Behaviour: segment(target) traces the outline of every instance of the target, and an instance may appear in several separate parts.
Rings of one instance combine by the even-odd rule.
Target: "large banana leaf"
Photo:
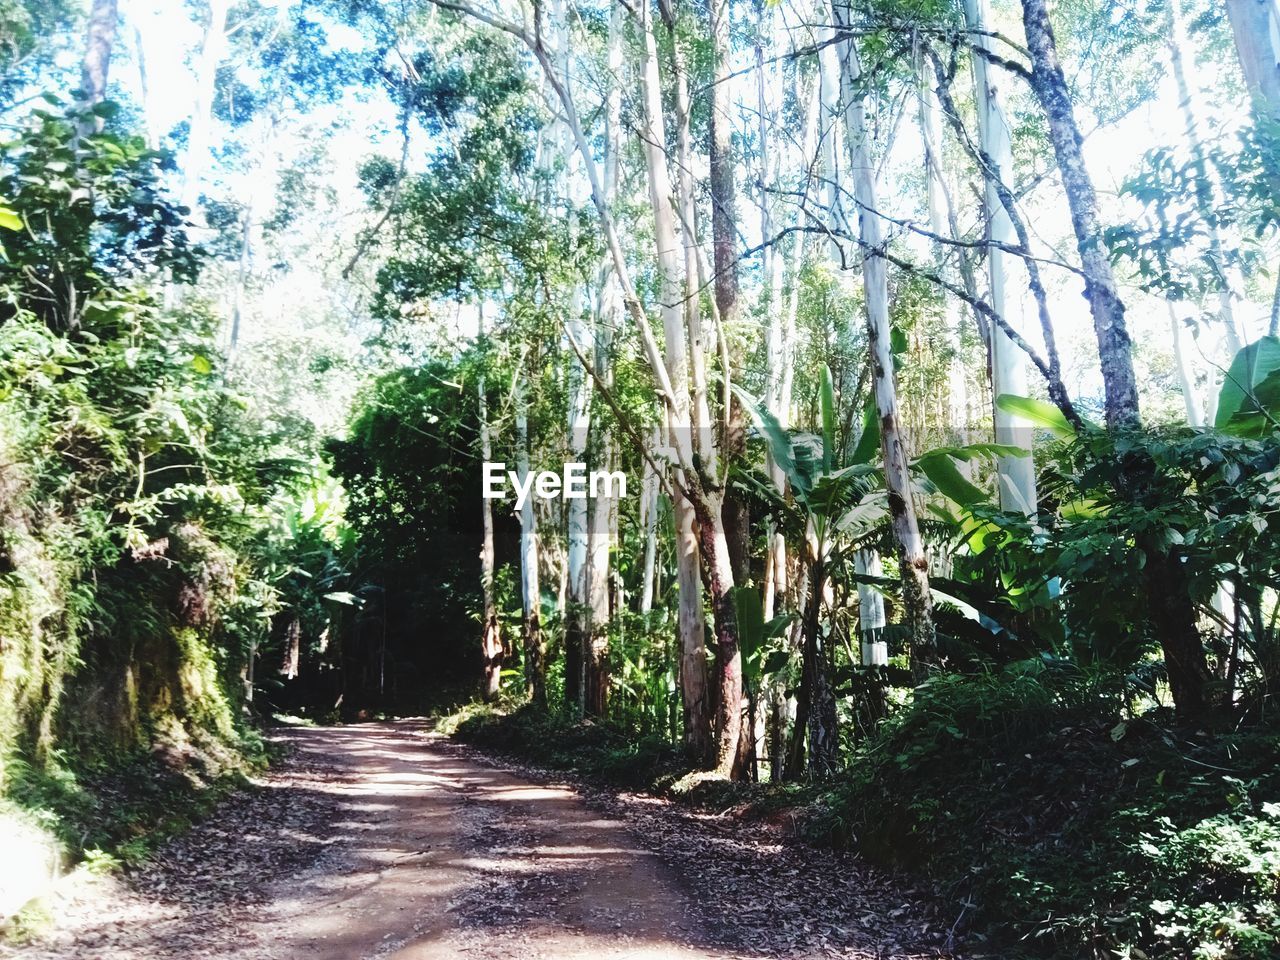
[[[1214,427],[1236,436],[1255,437],[1264,435],[1274,428],[1280,417],[1280,338],[1265,336],[1238,352],[1226,374],[1220,393]]]
[[[824,365],[822,374],[821,393],[822,441],[822,460],[824,472],[830,472],[833,468],[835,453],[835,441],[836,419],[833,377],[829,365]]]
[[[1057,407],[1050,403],[1030,398],[1007,394],[1002,394],[995,399],[996,406],[1005,411],[1019,416],[1033,424],[1047,429],[1060,439],[1072,439],[1075,435],[1075,431],[1071,424]]]

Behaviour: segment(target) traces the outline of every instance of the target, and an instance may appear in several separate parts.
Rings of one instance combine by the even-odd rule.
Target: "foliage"
[[[998,673],[933,679],[858,752],[845,780],[833,790],[809,828],[852,845],[876,861],[924,872],[966,907],[963,918],[1002,956],[1200,958],[1273,956],[1280,928],[1276,918],[1279,811],[1275,805],[1279,740],[1273,730],[1189,741],[1127,713],[1121,675],[1108,671],[1085,671],[1059,660],[1017,663]]]
[[[0,282],[7,292],[2,319],[29,312],[55,330],[73,330],[85,323],[92,331],[122,286],[140,280],[193,280],[199,256],[187,240],[182,212],[162,196],[159,177],[172,164],[168,155],[147,149],[140,137],[104,132],[79,139],[76,125],[115,115],[115,105],[107,101],[89,110],[61,109],[58,97],[46,95],[46,108],[34,110],[16,138],[0,147],[0,193],[23,227],[0,232],[4,252],[0,262]]]
[[[74,152],[66,144],[76,116],[41,112],[0,158],[8,205],[24,219],[22,228],[6,230],[0,284],[9,311],[0,327],[0,413],[4,464],[0,477],[0,689],[0,787],[9,802],[38,811],[74,855],[89,847],[120,852],[206,788],[238,774],[262,748],[245,722],[246,674],[276,615],[296,599],[281,592],[279,570],[292,568],[294,543],[279,534],[283,517],[312,480],[300,467],[300,425],[265,417],[230,385],[215,346],[217,322],[198,300],[188,299],[180,312],[161,308],[153,291],[169,269],[188,276],[200,257],[185,241],[181,214],[162,195],[155,180],[158,158],[126,137],[92,135]],[[143,770],[154,771],[152,794],[134,784]]]

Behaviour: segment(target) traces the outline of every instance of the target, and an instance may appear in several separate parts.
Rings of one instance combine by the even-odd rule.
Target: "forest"
[[[1280,642],[1280,2],[1258,0],[0,0],[0,957],[26,958],[941,957],[1256,960],[1280,956]]]

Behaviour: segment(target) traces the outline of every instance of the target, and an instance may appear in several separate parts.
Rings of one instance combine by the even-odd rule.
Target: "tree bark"
[[[1246,86],[1253,99],[1257,115],[1280,121],[1280,52],[1276,47],[1277,34],[1280,30],[1277,20],[1277,12],[1273,0],[1224,0]]]
[[[1192,159],[1196,167],[1195,188],[1196,205],[1204,222],[1209,241],[1209,254],[1215,266],[1218,287],[1219,319],[1222,324],[1227,355],[1223,359],[1223,366],[1228,367],[1243,345],[1239,326],[1235,313],[1234,302],[1243,292],[1244,282],[1238,265],[1226,257],[1222,236],[1215,211],[1218,182],[1214,169],[1210,167],[1200,135],[1194,94],[1186,77],[1184,49],[1187,41],[1180,0],[1167,0],[1166,15],[1171,67],[1183,115],[1185,132]]]
[[[825,577],[826,554],[825,545],[817,544],[818,557],[811,559],[809,574],[810,580],[808,601],[805,614],[804,643],[802,659],[802,668],[808,689],[807,731],[808,737],[808,769],[810,774],[818,778],[826,777],[835,771],[838,760],[838,735],[835,697],[830,680],[829,652],[823,640],[821,629],[821,611],[826,586]]]
[[[1012,186],[1013,159],[1011,135],[1001,92],[989,63],[977,52],[972,57],[980,143],[983,153],[990,158],[993,170],[984,172],[985,204],[989,242],[1010,246],[1018,243],[1014,225],[991,177]],[[990,325],[992,398],[1007,394],[1025,397],[1028,393],[1024,354],[999,325]],[[1033,459],[1029,457],[998,457],[997,464],[1000,503],[1004,510],[1034,513],[1037,503],[1036,479]],[[1019,333],[1025,333],[1025,321],[1017,298],[1010,289],[1011,275],[1021,259],[991,245],[987,253],[990,306]],[[993,407],[996,442],[1032,449],[1033,430],[1027,421],[998,407]],[[963,0],[966,25],[973,33],[975,47],[990,51],[993,40],[983,32],[989,29],[988,0]]]
[[[862,262],[873,389],[880,425],[885,477],[893,532],[898,547],[904,610],[909,625],[913,676],[921,682],[938,663],[928,575],[928,563],[912,500],[909,461],[900,425],[895,369],[892,357],[886,264],[880,252],[885,242],[877,204],[874,167],[867,148],[865,112],[861,90],[861,65],[853,41],[845,40],[839,44],[841,87],[844,110],[846,145],[858,207],[859,235],[864,251]],[[847,27],[847,7],[834,6],[837,25]]]
[[[85,50],[81,65],[80,96],[76,104],[82,109],[89,110],[103,101],[106,94],[110,61],[117,33],[118,19],[117,0],[93,0],[88,21]],[[101,118],[89,117],[80,119],[77,132],[82,138],[102,129]]]
[[[1032,61],[1031,86],[1045,114],[1061,180],[1065,191],[1085,279],[1085,294],[1091,310],[1104,382],[1107,425],[1113,428],[1137,427],[1140,423],[1139,401],[1123,304],[1119,295],[1099,221],[1096,191],[1084,163],[1083,142],[1059,59],[1045,0],[1022,0],[1023,18]]]
[[[223,59],[226,36],[226,23],[230,4],[229,0],[209,0],[209,21],[206,26],[196,73],[196,100],[190,116],[186,150],[184,154],[179,202],[194,213],[199,199],[201,181],[209,159],[213,101],[218,68]]]
[[[1033,66],[1030,85],[1046,115],[1057,164],[1067,198],[1085,277],[1085,289],[1094,323],[1105,390],[1107,425],[1115,432],[1141,427],[1139,401],[1124,311],[1102,236],[1095,189],[1084,163],[1081,136],[1058,55],[1045,0],[1022,0],[1024,25]],[[1139,545],[1146,556],[1144,579],[1150,606],[1153,632],[1160,643],[1178,716],[1187,721],[1198,721],[1207,710],[1206,685],[1211,679],[1186,576],[1178,556],[1140,537]],[[1134,457],[1129,462],[1121,495],[1138,498],[1153,467],[1148,458]]]
[[[738,776],[739,741],[742,734],[742,656],[737,643],[737,615],[732,594],[733,584],[748,577],[748,514],[746,504],[729,491],[715,497],[704,492],[706,518],[702,518],[703,559],[707,564],[716,633],[716,661],[718,710],[716,769],[726,776]],[[732,106],[730,84],[730,5],[727,0],[710,0],[709,14],[712,37],[712,136],[710,144],[710,192],[712,196],[712,234],[716,264],[716,303],[722,336],[736,324],[737,314],[737,198],[733,175],[733,147],[730,123]],[[727,463],[745,452],[745,419],[740,402],[731,395],[724,425],[723,456]],[[707,476],[714,477],[714,461],[710,461]],[[720,371],[727,380],[731,370]]]
[[[545,707],[547,702],[546,683],[545,644],[542,634],[540,617],[541,607],[537,518],[535,510],[535,498],[527,497],[520,510],[520,558],[522,617],[522,644],[526,694],[537,707]],[[521,370],[517,375],[517,389],[515,422],[517,449],[517,473],[521,483],[525,484],[530,468],[530,452],[528,422],[528,404],[523,377]]]
[[[643,128],[641,132],[655,236],[660,283],[659,295],[665,342],[665,368],[671,392],[668,403],[668,439],[677,456],[677,472],[691,472],[694,450],[687,356],[687,339],[682,306],[684,288],[672,200],[673,193],[668,170],[657,47],[648,6],[637,7],[644,41],[644,61],[642,66]],[[694,500],[685,477],[676,501],[676,550],[679,603],[678,620],[681,644],[681,679],[685,720],[685,744],[692,756],[705,763],[713,758],[711,705],[708,698],[698,532]]]
[[[493,518],[490,498],[483,498],[482,503],[483,537],[480,555],[483,602],[481,640],[481,650],[483,661],[483,679],[482,694],[486,701],[493,701],[499,693],[504,650],[498,621],[494,591],[495,560]],[[477,394],[481,456],[483,461],[490,461],[492,456],[490,430],[487,415],[486,381],[482,373],[477,380]],[[479,331],[481,340],[486,336],[482,304],[479,308]]]

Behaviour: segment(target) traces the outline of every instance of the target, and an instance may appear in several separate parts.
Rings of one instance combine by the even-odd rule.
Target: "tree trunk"
[[[80,95],[76,105],[82,109],[90,109],[103,101],[106,94],[110,61],[117,32],[118,18],[117,0],[93,0],[90,10],[86,38],[86,44],[81,66]],[[102,129],[101,118],[90,117],[79,120],[77,131],[80,136],[88,136]]]
[[[874,396],[880,424],[885,477],[893,531],[898,549],[903,591],[904,610],[909,627],[913,676],[922,681],[938,662],[928,575],[928,563],[912,500],[909,461],[900,425],[895,372],[891,346],[886,261],[877,253],[885,243],[877,206],[875,172],[866,143],[865,109],[862,98],[860,63],[855,45],[847,39],[839,44],[846,143],[858,212],[859,234],[863,250],[862,263]],[[847,8],[835,6],[836,23],[846,27]]]
[[[1169,32],[1169,46],[1171,66],[1183,116],[1187,141],[1196,170],[1195,185],[1195,202],[1207,230],[1210,256],[1215,266],[1218,287],[1219,319],[1223,326],[1226,355],[1221,361],[1225,369],[1243,346],[1233,302],[1243,294],[1244,282],[1238,264],[1227,260],[1216,213],[1218,180],[1215,170],[1209,165],[1200,135],[1194,94],[1186,78],[1184,50],[1187,41],[1180,0],[1168,0],[1166,8],[1166,25]]]
[[[520,558],[522,617],[522,644],[526,694],[537,707],[546,707],[545,645],[540,623],[541,601],[539,581],[539,554],[537,520],[534,496],[525,499],[520,511]],[[517,372],[515,425],[517,448],[517,473],[521,483],[525,484],[530,468],[528,417],[528,404],[522,372]]]
[[[947,191],[943,158],[944,139],[940,104],[929,75],[928,64],[920,57],[918,63],[919,124],[925,152],[924,163],[927,188],[927,206],[931,231],[940,237],[948,237],[950,226],[948,215]],[[952,443],[966,443],[969,423],[967,379],[963,353],[963,337],[960,301],[953,297],[944,297],[944,323],[951,340],[952,355],[948,370],[948,415]],[[951,251],[940,240],[932,244],[932,252],[939,274],[950,279],[955,272],[949,263]],[[968,477],[972,474],[972,466],[967,461],[959,467]]]
[[[1183,326],[1178,316],[1173,302],[1168,302],[1167,307],[1176,366],[1189,425],[1198,429],[1205,425],[1205,415],[1196,389],[1194,372],[1185,348]]]
[[[639,611],[646,620],[652,609],[655,591],[657,551],[657,526],[659,506],[660,478],[649,458],[645,458],[645,462],[640,509],[640,524],[644,532],[645,544],[642,574],[642,584],[639,601]],[[649,450],[652,458],[658,445],[658,436],[656,431]]]
[[[1224,0],[1247,90],[1253,98],[1255,110],[1260,117],[1268,117],[1274,121],[1280,121],[1280,50],[1276,47],[1280,38],[1280,25],[1274,0]]]
[[[584,666],[584,714],[599,718],[607,716],[610,682],[608,650],[611,615],[610,590],[610,560],[617,523],[618,502],[615,496],[602,496],[591,499],[591,529],[588,546],[587,588],[589,633]],[[604,282],[595,353],[595,380],[605,389],[612,390],[612,331],[620,322],[621,306],[607,275]],[[602,421],[598,428],[598,469],[611,471],[617,462],[617,445],[606,425]]]
[[[186,149],[184,154],[179,202],[194,213],[199,199],[201,181],[209,159],[213,101],[218,68],[224,58],[227,16],[230,5],[229,0],[209,0],[209,20],[204,33],[196,76],[196,100],[190,117]]]
[[[1022,0],[1024,24],[1033,66],[1031,85],[1047,118],[1058,167],[1070,209],[1085,278],[1085,289],[1094,323],[1105,389],[1107,425],[1114,431],[1141,427],[1138,395],[1124,313],[1100,227],[1095,189],[1084,163],[1081,137],[1059,60],[1045,0]],[[1150,605],[1153,630],[1161,645],[1177,712],[1183,720],[1198,720],[1208,707],[1204,688],[1211,678],[1185,573],[1178,558],[1154,543],[1138,542],[1146,555],[1144,578]],[[1122,494],[1137,498],[1152,467],[1148,459],[1132,458]]]
[[[743,724],[743,677],[732,585],[749,580],[750,533],[748,504],[734,489],[726,488],[708,504],[718,513],[712,537],[724,540],[724,556],[704,554],[704,562],[711,561],[708,576],[711,588],[715,628],[719,743],[716,767],[721,774],[739,779],[745,772],[743,761],[752,752],[751,729]],[[722,336],[735,327],[738,315],[737,214],[731,117],[732,105],[730,24],[731,6],[728,0],[710,0],[708,13],[712,45],[713,84],[711,98],[710,178],[715,272],[715,297]],[[727,465],[745,454],[745,413],[739,400],[727,391],[721,452]],[[721,372],[727,386],[732,373],[727,365]],[[712,459],[705,475],[712,478],[717,467]],[[730,356],[727,343],[721,359],[727,361]]]
[[[781,764],[781,779],[792,781],[802,778],[805,769],[806,745],[808,736],[812,679],[805,678],[805,656],[806,634],[804,620],[798,618],[792,625],[791,644],[792,655],[799,651],[801,662],[801,682],[796,693],[791,737],[786,750],[786,755]],[[812,578],[803,565],[804,561],[799,559],[796,564],[799,568],[797,577],[796,608],[808,609],[808,594]]]
[[[1082,140],[1059,59],[1045,0],[1022,0],[1025,29],[1033,66],[1031,86],[1047,118],[1051,142],[1067,200],[1085,279],[1085,295],[1090,305],[1104,379],[1106,420],[1111,428],[1137,427],[1140,423],[1138,395],[1125,316],[1099,222],[1096,192],[1083,160]]]
[[[481,649],[483,660],[483,698],[488,701],[495,699],[499,693],[503,660],[503,646],[497,614],[494,590],[495,563],[493,518],[490,498],[483,498],[482,503],[483,537],[480,555],[483,599]],[[492,457],[490,431],[487,415],[486,379],[482,374],[477,381],[477,390],[479,429],[482,461],[489,462]],[[480,339],[485,337],[483,305],[478,308]]]
[[[665,343],[665,368],[671,393],[668,403],[668,439],[675,453],[679,472],[691,469],[694,449],[688,374],[685,320],[681,303],[685,292],[672,201],[673,193],[668,170],[657,48],[647,4],[637,8],[644,41],[642,80],[644,109],[641,136],[646,164],[650,204],[653,215],[660,285],[659,295]],[[699,542],[693,497],[682,491],[676,501],[676,555],[679,592],[679,629],[681,645],[681,680],[685,721],[685,744],[692,756],[704,763],[713,757],[711,706],[707,689],[704,615],[702,611]]]
[[[995,72],[981,54],[972,57],[981,151],[992,161],[992,174],[1013,191],[1013,161],[1010,130]],[[1015,274],[1021,279],[1021,258],[990,245],[987,252],[990,306],[1013,328],[1024,335],[1026,326],[1019,299],[1010,286]],[[1003,394],[1028,396],[1024,353],[998,324],[989,326],[993,399]],[[997,468],[1000,504],[1004,510],[1033,513],[1038,505],[1034,461],[1029,457],[998,457]],[[991,177],[984,177],[989,243],[1018,246],[1015,227]],[[1024,419],[993,405],[995,441],[1032,450],[1033,428]],[[963,0],[966,25],[973,34],[975,47],[990,51],[994,41],[983,32],[989,30],[988,0]]]
[[[808,688],[807,732],[808,736],[808,769],[811,775],[820,778],[830,775],[836,768],[838,760],[838,736],[835,699],[830,680],[829,654],[821,632],[821,610],[825,588],[825,550],[819,545],[820,555],[810,563],[810,586],[805,621],[802,667]]]

